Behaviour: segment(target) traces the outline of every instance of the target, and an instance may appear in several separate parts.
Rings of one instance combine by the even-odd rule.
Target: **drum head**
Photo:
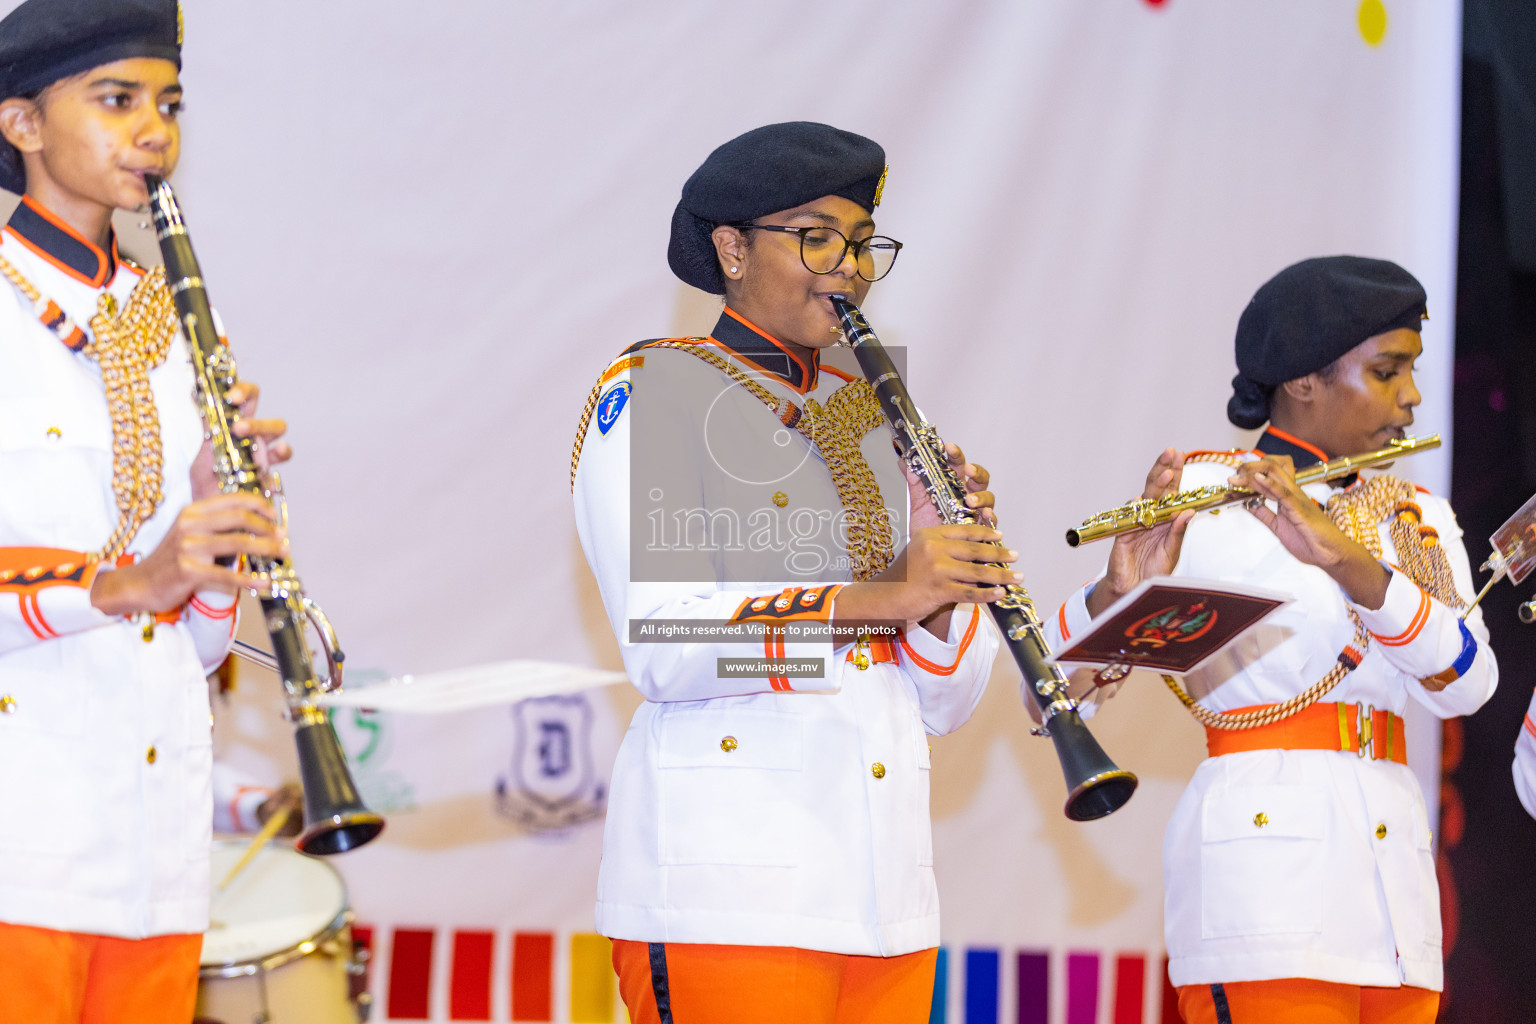
[[[245,852],[247,845],[239,840],[216,843],[211,856],[212,895],[209,930],[205,933],[201,958],[203,967],[256,963],[310,941],[317,941],[344,923],[347,905],[346,889],[337,871],[324,861],[301,854],[281,842],[264,846],[222,892],[216,888]]]

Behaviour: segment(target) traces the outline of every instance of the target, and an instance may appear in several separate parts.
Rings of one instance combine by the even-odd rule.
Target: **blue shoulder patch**
[[[631,393],[631,381],[626,380],[615,383],[598,400],[596,421],[601,434],[605,435],[617,421],[626,405]]]

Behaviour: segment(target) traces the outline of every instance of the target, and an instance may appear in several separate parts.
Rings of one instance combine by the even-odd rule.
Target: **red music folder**
[[[1161,576],[1148,578],[1095,619],[1089,630],[1055,653],[1056,663],[1102,667],[1095,680],[1101,685],[1118,681],[1134,668],[1176,675],[1188,674],[1269,615],[1292,600],[1288,595],[1251,586],[1179,577]]]

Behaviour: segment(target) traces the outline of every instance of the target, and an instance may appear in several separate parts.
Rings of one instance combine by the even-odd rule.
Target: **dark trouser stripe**
[[[1232,1024],[1232,1018],[1223,984],[1210,985],[1216,1017],[1218,1024]]]
[[[651,970],[653,991],[660,1024],[674,1024],[671,1008],[665,948],[664,943],[649,943],[648,948]]]

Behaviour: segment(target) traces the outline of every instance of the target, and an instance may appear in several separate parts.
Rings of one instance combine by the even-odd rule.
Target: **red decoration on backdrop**
[[[1146,3],[1150,6],[1155,7],[1159,7],[1164,6],[1165,0],[1146,0]]]
[[[512,1021],[551,1021],[553,1002],[553,935],[549,933],[520,933],[513,935],[512,984]]]
[[[398,928],[394,930],[391,951],[391,964],[386,1011],[390,1019],[429,1019],[434,931],[430,929]]]
[[[491,1017],[492,993],[492,961],[495,933],[488,931],[455,931],[453,939],[453,954],[451,974],[449,1019],[453,1021],[489,1021]]]

